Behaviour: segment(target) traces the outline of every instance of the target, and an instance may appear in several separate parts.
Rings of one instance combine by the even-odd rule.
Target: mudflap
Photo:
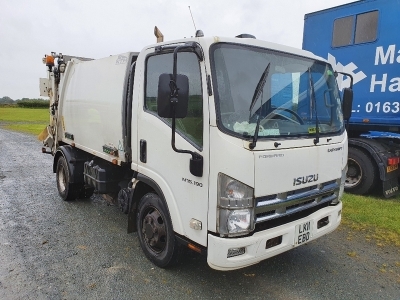
[[[383,182],[383,193],[386,198],[389,198],[399,194],[399,182],[397,177],[395,177],[388,180],[384,181]]]
[[[136,216],[137,210],[135,209],[133,210],[131,210],[128,214],[128,226],[127,231],[128,235],[130,233],[137,232],[136,220]]]

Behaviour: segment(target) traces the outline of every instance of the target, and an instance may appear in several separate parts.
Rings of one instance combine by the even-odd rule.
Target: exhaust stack
[[[154,33],[157,38],[157,43],[163,42],[164,38],[163,34],[161,32],[157,27],[158,26],[155,26],[154,31]]]

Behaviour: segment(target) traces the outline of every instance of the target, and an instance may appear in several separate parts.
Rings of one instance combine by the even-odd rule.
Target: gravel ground
[[[229,272],[219,272],[208,267],[205,257],[188,251],[184,252],[177,267],[166,270],[157,268],[149,262],[141,251],[136,234],[126,234],[127,217],[100,197],[64,203],[59,197],[56,188],[55,176],[52,172],[52,156],[40,153],[41,143],[31,136],[0,129],[0,299],[191,299],[195,298],[234,299],[400,299],[400,250],[394,247],[378,247],[372,242],[367,242],[363,236],[342,226],[334,233],[248,268]]]

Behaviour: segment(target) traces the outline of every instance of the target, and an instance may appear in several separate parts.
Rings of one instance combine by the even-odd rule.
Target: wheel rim
[[[58,173],[58,182],[60,190],[60,191],[64,192],[66,188],[66,180],[65,171],[63,167],[61,166]]]
[[[348,170],[346,176],[345,184],[345,188],[351,188],[356,186],[361,182],[362,174],[362,170],[360,165],[354,160],[350,158],[348,160]]]
[[[148,248],[152,250],[153,252],[158,253],[162,252],[165,248],[167,239],[165,222],[161,214],[156,208],[151,206],[144,212],[142,220],[142,235],[145,242]]]

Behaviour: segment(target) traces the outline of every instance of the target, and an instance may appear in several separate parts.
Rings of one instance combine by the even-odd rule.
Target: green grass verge
[[[25,124],[8,124],[4,126],[4,128],[15,131],[22,132],[34,135],[36,135],[36,136],[40,134],[48,124],[46,123],[40,124],[36,124],[29,123]]]
[[[49,108],[41,109],[37,108],[33,109],[28,108],[8,107],[0,107],[0,126],[6,129],[37,135],[41,133],[45,127],[49,124]]]
[[[0,121],[13,122],[44,122],[48,126],[49,118],[49,109],[45,108],[32,109],[28,108],[6,107],[0,107]]]
[[[365,232],[367,240],[374,239],[378,242],[378,245],[389,244],[400,246],[400,196],[388,199],[376,197],[377,196],[361,196],[349,194],[345,194],[343,198],[343,217],[342,222],[355,230],[362,232]]]

